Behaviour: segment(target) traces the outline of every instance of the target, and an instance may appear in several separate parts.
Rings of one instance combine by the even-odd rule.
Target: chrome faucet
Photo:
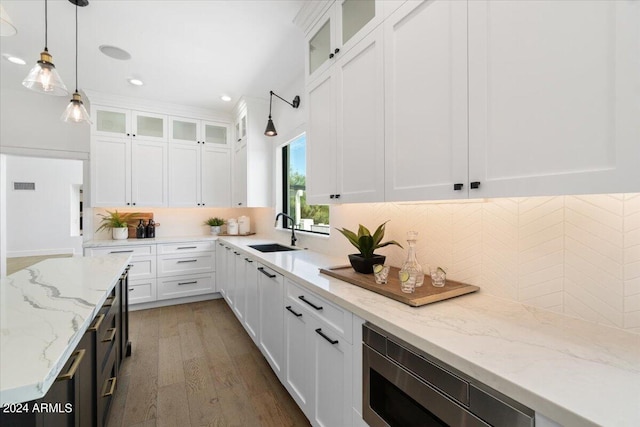
[[[295,235],[295,220],[291,217],[288,215],[284,213],[278,213],[275,218],[274,227],[277,226],[278,220],[281,216],[282,216],[290,220],[291,224],[291,232],[292,230],[291,239],[291,246],[295,246],[295,241],[296,243],[297,239]]]

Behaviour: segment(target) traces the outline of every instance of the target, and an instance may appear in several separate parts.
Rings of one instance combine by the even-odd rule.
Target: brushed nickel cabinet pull
[[[86,351],[85,349],[80,349],[72,354],[72,357],[76,357],[75,358],[69,369],[67,373],[61,375],[56,378],[56,381],[63,381],[72,380],[78,368],[81,363]]]
[[[102,339],[102,342],[109,342],[114,340],[116,333],[116,328],[110,328],[106,331],[109,332],[110,330],[110,336],[107,338]]]
[[[113,395],[115,391],[117,378],[115,377],[111,377],[106,381],[104,386],[103,389],[102,397],[107,397]],[[110,382],[111,383],[111,387],[110,387],[108,392],[106,392],[107,386]]]
[[[188,282],[179,282],[178,284],[179,286],[182,285],[196,284],[199,282],[195,281],[192,281]]]

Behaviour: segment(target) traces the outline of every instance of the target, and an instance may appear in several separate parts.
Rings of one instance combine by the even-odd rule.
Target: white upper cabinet
[[[364,38],[329,70],[307,87],[309,107],[307,160],[308,170],[308,201],[314,204],[370,202],[384,199],[384,93],[383,70],[383,32],[380,26]]]
[[[332,5],[309,31],[306,40],[306,75],[309,81],[314,79],[325,71],[343,55],[361,40],[381,22],[384,14],[383,7],[384,2],[379,0],[338,0]]]
[[[169,117],[169,129],[170,141],[176,143],[214,144],[221,148],[229,148],[228,125],[214,122],[180,117]]]
[[[270,207],[272,190],[272,164],[273,150],[268,138],[264,135],[264,131],[268,116],[268,101],[254,98],[242,98],[235,108],[236,116],[236,122],[240,129],[233,153],[232,192],[232,206],[241,207]]]
[[[469,180],[481,183],[477,190],[471,190],[470,197],[627,192],[640,191],[640,47],[640,3],[633,1],[587,1],[538,2],[518,1],[469,1]]]
[[[466,1],[408,1],[385,21],[385,160],[385,197],[387,201],[467,198],[467,88]]]
[[[91,146],[91,198],[93,207],[118,207],[122,206],[167,207],[167,144],[159,142],[140,140],[133,141],[129,138],[92,137]]]
[[[100,136],[117,137],[129,137],[137,139],[142,139],[159,142],[167,142],[167,115],[97,105],[91,107],[92,113],[92,122],[91,128],[92,134]]]
[[[229,128],[227,124],[173,117],[170,120],[169,175],[169,207],[227,207],[231,205],[231,156],[228,140]]]

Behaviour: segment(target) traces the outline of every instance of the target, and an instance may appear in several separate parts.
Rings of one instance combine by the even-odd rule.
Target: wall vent
[[[14,182],[14,190],[30,190],[34,191],[35,189],[35,183],[33,182]]]

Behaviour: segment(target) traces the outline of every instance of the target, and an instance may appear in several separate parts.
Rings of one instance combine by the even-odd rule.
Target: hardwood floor
[[[309,422],[277,378],[264,358],[226,304],[223,299],[130,312],[130,337],[132,344],[132,356],[125,361],[118,378],[118,387],[109,418],[108,427],[177,426],[240,426],[244,427],[263,426],[310,426]]]
[[[9,275],[28,267],[41,261],[51,258],[58,258],[71,257],[71,254],[63,254],[61,255],[32,256],[26,257],[21,257],[7,258],[7,275]]]

